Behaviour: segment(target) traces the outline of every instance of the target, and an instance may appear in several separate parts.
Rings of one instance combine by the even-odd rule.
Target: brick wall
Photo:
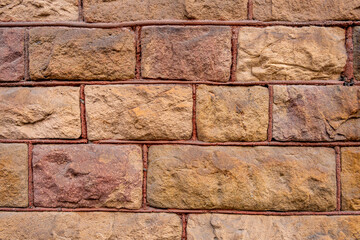
[[[360,82],[360,1],[286,0],[78,0],[1,0],[0,5],[0,239],[274,239],[360,239]]]

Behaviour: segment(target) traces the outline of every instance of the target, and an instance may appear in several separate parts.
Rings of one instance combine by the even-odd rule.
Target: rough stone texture
[[[78,0],[17,0],[1,0],[0,5],[0,21],[74,21],[78,20],[78,16],[79,12],[78,7]]]
[[[341,170],[341,180],[342,194],[341,192],[342,200],[341,199],[342,206],[342,210],[360,210],[360,187],[359,183],[360,181],[360,147],[349,147],[347,148],[341,148],[341,163],[342,161]]]
[[[182,0],[110,0],[84,0],[84,11],[85,21],[90,22],[118,22],[144,20],[164,20],[168,19],[179,20],[195,19],[202,20],[240,20],[247,19],[247,4],[248,0]]]
[[[354,69],[354,73],[356,80],[360,81],[360,27],[354,27],[353,30],[353,45],[354,43],[353,52],[353,57],[354,57],[353,61]]]
[[[0,144],[0,207],[26,207],[28,204],[28,149],[26,144]]]
[[[135,239],[164,240],[180,239],[182,228],[180,219],[176,214],[156,213],[99,213],[101,212],[93,213],[85,212],[81,213],[69,212],[57,213],[59,212],[2,212],[0,215],[0,239],[7,240],[19,239],[30,240],[53,240],[57,239],[88,240],[120,239],[127,240]]]
[[[305,21],[328,20],[360,20],[360,0],[290,0],[292,1],[284,0],[254,0],[254,18],[257,20],[270,21],[274,20],[285,21]]]
[[[40,79],[83,80],[116,80],[129,79],[134,77],[136,56],[135,55],[135,40],[134,33],[128,29],[101,29],[69,28],[35,28],[30,30],[30,44],[29,48],[30,60],[30,78],[36,80]]]
[[[186,13],[187,17],[191,19],[212,20],[242,20],[247,19],[247,8],[248,0],[189,0],[185,0]]]
[[[213,214],[200,214],[198,215],[190,215],[187,230],[189,240],[226,239],[241,239],[254,240],[283,239],[302,240],[306,239],[337,240],[353,240],[360,239],[360,216],[245,216]]]
[[[132,145],[122,145],[122,146],[110,145],[36,145],[33,150],[34,194],[34,200],[35,206],[46,207],[107,207],[139,209],[142,203],[142,175],[143,165],[141,147]]]
[[[214,26],[180,27],[176,26],[166,27],[144,27],[142,31],[142,76],[146,78],[175,79],[193,80],[228,81],[230,76],[231,56],[231,31],[230,27]]]
[[[282,141],[317,141],[360,140],[360,87],[326,86],[274,86],[273,132],[273,138]]]
[[[75,139],[80,137],[81,131],[79,97],[79,88],[73,87],[36,87],[32,88],[18,87],[0,88],[0,138],[17,139],[44,138],[60,138]]]
[[[112,1],[104,0],[84,0],[84,14],[86,22],[120,22],[125,21],[148,20],[154,20],[173,19],[182,20],[186,19],[185,12],[185,6],[182,0],[110,0]]]
[[[210,147],[163,145],[161,146],[151,146],[149,150],[149,163],[147,179],[147,195],[149,204],[154,207],[167,208],[196,209],[223,209],[291,211],[289,210],[326,211],[335,210],[336,198],[335,155],[332,148],[270,147]]]
[[[6,28],[4,29],[0,29],[0,81],[18,81],[24,78],[24,29],[12,29]]]
[[[191,86],[183,85],[133,85],[109,86],[86,86],[85,90],[86,98],[86,109],[88,129],[88,136],[90,140],[109,139],[148,140],[161,140],[190,139],[192,134],[192,109],[193,103]]]
[[[212,142],[221,141],[263,141],[267,139],[269,97],[268,88],[254,86],[256,87],[237,87],[200,85],[197,89],[196,107],[197,115],[197,133],[199,140]]]
[[[340,28],[305,27],[299,28],[295,28],[279,26],[259,28],[248,27],[240,28],[239,34],[238,47],[237,81],[258,81],[281,80],[337,80],[344,69],[347,58],[345,46],[345,30]]]

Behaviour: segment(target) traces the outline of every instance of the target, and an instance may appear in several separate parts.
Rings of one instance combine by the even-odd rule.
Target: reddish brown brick
[[[276,140],[283,141],[354,141],[360,140],[360,87],[328,86],[274,86],[274,93],[273,128],[273,136]]]
[[[0,29],[0,81],[15,81],[22,80],[24,77],[24,29],[12,29],[6,28],[4,29]]]
[[[131,145],[127,146],[101,145],[36,145],[33,151],[34,191],[34,201],[36,206],[47,207],[111,207],[136,209],[141,207],[142,193],[142,155],[140,147]]]
[[[202,26],[196,27],[181,27],[173,26],[171,27],[144,27],[142,33],[142,76],[146,78],[176,79],[193,80],[204,80],[224,82],[229,80],[230,75],[231,57],[231,28],[219,26],[215,27]]]

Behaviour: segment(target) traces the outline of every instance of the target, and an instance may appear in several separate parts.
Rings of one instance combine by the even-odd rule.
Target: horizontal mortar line
[[[109,22],[99,23],[75,22],[69,22],[65,21],[61,22],[0,22],[0,27],[68,27],[91,28],[118,28],[125,27],[146,26],[169,25],[178,25],[182,26],[193,25],[207,25],[230,26],[247,26],[254,27],[277,26],[291,26],[295,27],[310,26],[325,26],[323,27],[332,26],[344,27],[351,26],[355,26],[360,25],[360,21],[306,21],[298,22],[276,21],[268,21],[268,22],[253,20],[222,21],[220,20],[141,20],[143,21],[115,22],[111,23]]]
[[[335,216],[344,215],[360,215],[360,211],[331,211],[323,212],[301,211],[290,211],[286,212],[270,211],[249,211],[227,210],[204,210],[198,209],[194,210],[190,209],[158,209],[152,208],[132,210],[130,209],[103,208],[46,208],[36,207],[34,208],[0,208],[0,212],[112,212],[135,213],[164,213],[187,214],[200,214],[211,213],[226,214],[249,215],[256,215],[279,216],[292,216],[315,215]]]
[[[210,146],[302,146],[325,147],[333,147],[340,146],[338,147],[355,146],[360,146],[360,142],[281,142],[275,141],[267,142],[269,141],[257,142],[207,142],[188,140],[163,140],[149,141],[127,140],[100,140],[96,141],[92,141],[91,143],[96,144],[135,144],[158,145],[170,144],[175,145],[187,145]]]
[[[333,80],[320,80],[298,81],[284,81],[280,80],[268,81],[260,81],[238,82],[222,82],[202,81],[162,80],[150,80],[148,79],[140,80],[135,80],[111,81],[60,81],[56,80],[46,81],[32,81],[10,82],[0,82],[0,87],[41,87],[64,86],[69,86],[92,85],[112,85],[135,84],[182,84],[186,85],[197,84],[229,86],[256,86],[279,85],[342,85],[345,83],[343,81]],[[354,85],[360,85],[360,82],[355,82]]]

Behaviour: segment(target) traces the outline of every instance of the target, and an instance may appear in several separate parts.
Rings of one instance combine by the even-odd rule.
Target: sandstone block
[[[180,239],[182,230],[181,221],[179,217],[175,214],[157,213],[118,213],[84,212],[81,213],[71,212],[0,212],[0,239],[7,240],[19,239],[30,240],[69,239],[84,239],[88,240],[111,239],[147,239],[151,240],[170,239]]]
[[[134,33],[128,29],[101,29],[69,28],[34,28],[30,30],[29,50],[30,66],[30,76],[32,80],[47,79],[74,80],[115,80],[130,79],[134,77],[136,56],[135,51],[135,40]]]
[[[24,78],[24,29],[14,29],[6,28],[4,29],[0,29],[0,81],[18,81]]]
[[[77,21],[79,13],[77,0],[28,0],[1,0],[0,5],[0,21]]]
[[[28,207],[28,148],[26,144],[0,144],[0,207]]]
[[[327,141],[360,140],[360,87],[326,86],[274,86],[274,93],[273,124],[273,136],[276,140],[283,141]]]
[[[81,131],[79,97],[79,88],[71,87],[36,87],[32,88],[18,87],[0,88],[0,138],[17,139],[44,138],[60,138],[75,139],[80,137]]]
[[[292,1],[284,0],[254,0],[254,17],[256,20],[269,21],[314,21],[337,20],[359,20],[360,16],[360,8],[359,10],[360,0],[334,0],[330,1],[318,0],[290,0]]]
[[[335,155],[333,149],[327,148],[277,147],[210,147],[188,146],[164,145],[160,146],[151,146],[149,150],[149,162],[147,180],[147,195],[149,204],[154,207],[167,208],[194,209],[227,209],[250,210],[301,211],[327,211],[335,209],[336,201]]]
[[[263,141],[267,139],[268,118],[269,96],[268,89],[263,87],[237,87],[200,85],[197,89],[197,101],[196,105],[197,115],[197,132],[199,140],[212,142],[221,141]]]
[[[356,210],[360,210],[360,188],[359,184],[360,180],[360,148],[356,147],[349,147],[345,148],[341,148],[341,161],[342,163],[341,178],[342,194],[341,192],[342,200],[341,199],[342,206],[342,210],[349,210],[347,211]]]
[[[191,86],[177,85],[133,85],[109,86],[86,86],[85,90],[86,100],[86,109],[88,128],[88,136],[90,140],[109,139],[148,140],[161,140],[190,139],[192,134],[192,107],[193,103]]]
[[[345,29],[337,28],[307,27],[297,28],[278,26],[273,27],[260,28],[246,27],[240,28],[239,34],[238,45],[237,81],[259,81],[282,80],[337,80],[344,69],[347,57],[345,47]]]
[[[142,76],[146,78],[174,79],[193,80],[204,80],[225,82],[229,80],[230,75],[231,57],[231,31],[230,27],[216,26],[204,26],[190,27],[166,26],[164,27],[144,27],[142,31]]]
[[[143,167],[141,147],[132,145],[123,145],[119,146],[111,145],[36,145],[33,150],[34,194],[34,206],[45,207],[108,207],[137,209],[141,207],[142,201],[142,171]]]
[[[126,21],[149,20],[155,20],[174,19],[181,20],[186,19],[185,14],[185,8],[183,0],[114,0],[110,1],[100,0],[84,0],[84,14],[86,22],[121,22]]]
[[[353,45],[354,43],[353,50],[353,61],[354,73],[356,80],[360,81],[360,27],[354,27],[353,30]]]
[[[247,8],[248,0],[189,0],[185,0],[185,6],[187,17],[191,19],[212,20],[242,20],[247,19]]]
[[[189,240],[226,239],[239,239],[256,240],[279,239],[288,239],[297,240],[312,239],[355,240],[360,238],[360,216],[248,216],[212,214],[200,214],[198,215],[190,215],[188,223],[187,231]]]

